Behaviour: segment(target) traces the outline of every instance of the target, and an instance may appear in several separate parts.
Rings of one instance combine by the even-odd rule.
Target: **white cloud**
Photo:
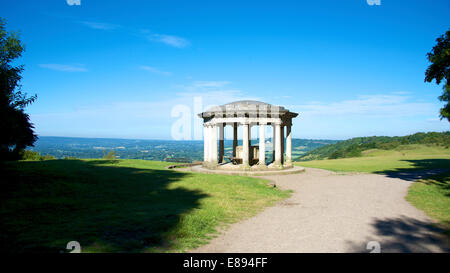
[[[152,34],[148,36],[149,40],[158,42],[166,44],[173,47],[182,48],[186,47],[190,45],[189,41],[183,38],[176,36],[172,35],[160,34]]]
[[[177,93],[167,100],[151,101],[120,101],[108,103],[98,104],[82,105],[71,111],[33,115],[41,117],[47,116],[54,118],[58,117],[77,118],[93,121],[99,119],[112,121],[111,123],[124,121],[134,123],[138,123],[147,128],[149,121],[161,123],[166,123],[170,116],[171,109],[177,105],[184,105],[193,109],[194,97],[201,97],[205,107],[209,104],[229,102],[233,100],[245,99],[239,90],[222,90],[216,91],[193,93],[184,92]],[[197,113],[192,113],[196,115]]]
[[[202,88],[207,87],[205,88],[211,87],[216,88],[225,87],[223,86],[228,85],[231,83],[228,81],[196,81],[191,85],[194,87],[198,88]]]
[[[285,105],[289,110],[300,113],[294,121],[295,128],[293,131],[294,137],[309,138],[322,138],[345,139],[360,136],[387,135],[389,136],[398,135],[405,135],[423,131],[437,131],[448,130],[448,122],[440,122],[435,119],[439,114],[439,107],[438,103],[417,101],[404,93],[406,95],[391,94],[365,95],[356,96],[354,99],[326,102],[312,102],[296,105]]]
[[[424,115],[432,115],[436,110],[434,104],[430,103],[411,101],[409,97],[405,95],[385,95],[382,94],[378,95],[360,95],[355,99],[332,102],[327,103],[319,102],[312,102],[300,105],[293,105],[290,107],[302,113],[313,116],[335,116],[339,115],[365,117],[398,117]]]
[[[150,41],[162,43],[173,47],[180,48],[184,48],[190,45],[190,42],[186,39],[178,36],[165,34],[155,33],[149,30],[145,29],[140,30],[132,28],[128,28],[120,25],[100,22],[88,21],[79,21],[78,23],[93,29],[100,30],[109,31],[120,30],[118,29],[124,30],[128,34],[137,36],[141,38],[144,38]]]
[[[229,87],[232,83],[228,81],[194,81],[186,85],[177,85],[176,88],[182,90],[176,94],[179,97],[185,99],[183,100],[190,99],[194,97],[201,97],[203,104],[206,108],[213,106],[221,105],[229,102],[241,100],[258,100],[259,98],[255,97],[251,97],[244,95],[242,91],[238,89]]]
[[[81,21],[80,23],[88,27],[93,29],[104,30],[114,30],[120,28],[120,25],[111,24],[107,23],[98,22],[86,21]]]
[[[143,66],[138,67],[142,70],[143,70],[151,72],[155,74],[166,76],[170,76],[173,73],[170,73],[172,72],[162,71],[154,67],[148,66],[143,65]]]
[[[226,85],[230,85],[232,83],[228,81],[193,81],[187,84],[177,85],[174,86],[178,89],[181,89],[188,92],[192,92],[195,93],[214,90],[222,90]]]
[[[100,102],[56,112],[48,112],[32,113],[31,117],[36,126],[39,134],[77,136],[82,132],[87,137],[165,138],[170,140],[171,126],[178,119],[171,117],[171,112],[174,107],[181,105],[190,109],[193,138],[198,139],[202,137],[194,132],[202,132],[202,121],[196,115],[212,106],[225,104],[233,101],[249,99],[267,101],[263,98],[251,97],[235,87],[228,81],[191,81],[187,84],[175,86],[176,91],[165,97],[168,99],[140,101],[135,100],[106,103]],[[449,123],[438,119],[439,104],[430,102],[419,102],[406,95],[400,95],[391,93],[365,96],[361,95],[351,99],[326,102],[309,102],[297,105],[281,104],[290,110],[300,114],[294,121],[293,133],[294,137],[307,138],[322,138],[343,139],[360,136],[381,135],[405,135],[421,131],[439,131],[448,130]],[[226,130],[226,137],[232,136],[230,132]],[[292,101],[292,97],[285,100]],[[196,103],[201,102],[201,107]]]
[[[224,89],[222,90],[214,90],[203,92],[181,92],[176,94],[177,96],[186,100],[191,99],[195,97],[201,98],[204,106],[204,111],[207,108],[235,101],[249,99],[253,99],[255,98],[250,98],[243,95],[241,91],[236,89]]]
[[[197,114],[212,106],[238,100],[249,99],[240,90],[222,87],[232,83],[222,81],[211,84],[198,84],[202,83],[212,83],[212,81],[199,81],[178,87],[179,91],[165,100],[131,101],[120,101],[109,103],[95,103],[79,106],[75,109],[55,112],[31,113],[32,120],[35,124],[39,134],[55,135],[80,136],[81,131],[85,137],[115,137],[138,138],[171,138],[171,126],[178,119],[171,117],[172,108],[182,105],[190,109],[190,113],[192,124],[192,138],[201,139],[202,123]]]
[[[43,68],[59,71],[68,72],[87,72],[88,70],[82,65],[77,65],[59,64],[40,64],[39,66]]]
[[[411,92],[403,91],[396,91],[398,92],[394,92],[391,94],[398,95],[407,95],[411,94]]]

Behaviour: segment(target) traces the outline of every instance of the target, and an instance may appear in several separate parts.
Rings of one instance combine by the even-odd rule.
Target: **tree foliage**
[[[425,82],[431,82],[434,80],[438,85],[443,81],[443,92],[439,99],[445,103],[444,107],[440,109],[440,113],[441,119],[446,118],[450,123],[450,106],[449,104],[450,96],[450,35],[450,30],[443,35],[436,39],[437,44],[433,48],[427,55],[428,59],[431,63],[431,64],[427,69],[425,73]]]
[[[36,100],[36,95],[30,97],[25,93],[22,92],[20,82],[22,78],[23,65],[14,66],[12,63],[21,56],[25,48],[19,38],[17,33],[10,33],[5,30],[6,22],[0,17],[0,126],[1,130],[0,139],[0,160],[5,160],[18,159],[22,151],[28,146],[32,146],[37,138],[33,130],[33,125],[30,121],[29,115],[24,112],[25,107]]]

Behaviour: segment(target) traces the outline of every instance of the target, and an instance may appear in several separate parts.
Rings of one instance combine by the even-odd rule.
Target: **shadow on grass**
[[[182,215],[199,207],[199,201],[207,195],[199,191],[169,186],[174,182],[179,181],[191,174],[165,170],[107,166],[115,161],[48,160],[50,161],[39,161],[10,162],[0,166],[2,175],[0,197],[0,252],[64,252],[68,241],[78,241],[82,246],[94,251],[107,252],[140,252],[145,250],[160,251],[176,248],[176,240],[171,232],[177,229]]]
[[[414,181],[419,179],[423,179],[443,172],[450,171],[450,159],[423,159],[419,160],[401,160],[413,164],[413,168],[398,168],[394,170],[374,172],[378,174],[383,174],[389,177],[394,178],[398,178],[409,181]]]
[[[375,231],[376,238],[368,238],[363,242],[347,242],[349,252],[370,252],[366,248],[368,241],[379,241],[381,248],[381,252],[411,253],[448,252],[450,251],[448,239],[442,234],[444,231],[428,222],[404,216],[397,218],[377,219],[373,224]]]

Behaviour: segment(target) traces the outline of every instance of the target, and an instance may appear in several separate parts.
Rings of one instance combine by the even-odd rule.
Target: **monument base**
[[[265,166],[253,165],[255,166],[242,167],[242,165],[223,164],[212,168],[201,165],[177,169],[181,171],[185,170],[204,173],[219,174],[242,175],[253,176],[276,175],[287,174],[300,173],[305,171],[305,168],[298,166],[282,166],[282,168],[278,167]]]

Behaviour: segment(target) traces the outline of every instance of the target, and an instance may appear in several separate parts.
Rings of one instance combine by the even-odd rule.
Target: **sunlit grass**
[[[450,172],[434,176],[427,179],[419,180],[410,187],[406,199],[418,208],[422,210],[431,217],[439,221],[447,231],[447,235],[450,235]]]
[[[249,177],[177,172],[164,168],[171,163],[136,160],[51,160],[47,161],[26,161],[9,163],[2,167],[2,185],[0,213],[1,250],[9,252],[57,252],[64,251],[68,241],[79,241],[83,252],[180,252],[203,244],[222,227],[255,214],[263,208],[289,196],[289,192],[279,190],[267,186],[267,181]]]

